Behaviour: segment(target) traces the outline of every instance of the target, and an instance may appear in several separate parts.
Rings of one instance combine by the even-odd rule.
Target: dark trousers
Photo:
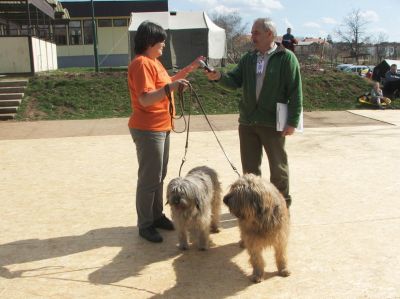
[[[400,91],[400,80],[396,80],[398,81],[393,81],[387,82],[384,84],[383,91],[383,95],[387,97],[392,98],[396,89],[399,93]]]
[[[138,218],[138,227],[143,228],[151,226],[153,222],[162,216],[163,208],[163,185],[164,179],[167,173],[167,169],[169,156],[170,136],[170,132],[161,132],[145,131],[134,129],[130,129],[131,135],[136,146],[138,165],[138,176],[136,194],[136,207]]]
[[[291,203],[291,197],[289,194],[289,171],[287,155],[285,148],[285,137],[281,137],[281,132],[277,132],[275,128],[253,125],[239,125],[240,150],[243,173],[252,173],[261,176],[261,163],[264,149],[269,162],[270,176],[270,180],[283,195],[287,201],[288,207]]]

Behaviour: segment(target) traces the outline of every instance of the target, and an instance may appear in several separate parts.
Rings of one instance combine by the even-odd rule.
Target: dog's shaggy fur
[[[200,166],[189,171],[185,178],[178,177],[170,181],[167,188],[167,203],[171,206],[172,218],[178,233],[179,243],[179,247],[182,251],[188,249],[188,231],[197,235],[197,245],[200,250],[206,250],[209,246],[209,232],[219,232],[218,226],[221,202],[221,186],[216,172],[211,168],[204,166]]]
[[[250,262],[253,268],[253,273],[251,279],[254,282],[260,282],[263,278],[265,263],[262,254],[263,249],[269,246],[274,246],[276,263],[280,276],[286,276],[290,275],[287,265],[287,246],[289,231],[289,214],[283,197],[274,185],[253,174],[246,174],[240,178],[231,185],[229,193],[224,197],[223,201],[229,208],[230,212],[238,218],[239,226],[241,234],[241,241],[247,250],[250,256]]]

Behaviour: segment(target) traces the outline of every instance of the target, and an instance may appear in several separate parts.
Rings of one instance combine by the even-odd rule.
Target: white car
[[[340,64],[336,66],[336,69],[340,71],[342,71],[348,67],[353,66],[353,64]]]
[[[365,73],[369,71],[369,67],[364,65],[353,65],[344,69],[343,71],[346,72],[350,73],[359,74]]]

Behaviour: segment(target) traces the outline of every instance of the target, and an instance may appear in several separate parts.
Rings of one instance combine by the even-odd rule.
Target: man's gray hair
[[[266,31],[268,30],[272,32],[275,38],[277,36],[277,32],[276,27],[272,20],[269,18],[259,18],[255,20],[254,23],[258,23],[259,22],[263,24]]]

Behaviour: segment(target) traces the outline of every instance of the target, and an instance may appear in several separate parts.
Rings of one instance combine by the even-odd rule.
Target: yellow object
[[[358,101],[362,104],[366,104],[375,106],[379,106],[375,103],[371,102],[371,97],[367,95],[363,95],[358,98]],[[390,105],[391,101],[389,98],[385,97],[384,97],[381,102],[382,107],[383,106],[387,106]]]

